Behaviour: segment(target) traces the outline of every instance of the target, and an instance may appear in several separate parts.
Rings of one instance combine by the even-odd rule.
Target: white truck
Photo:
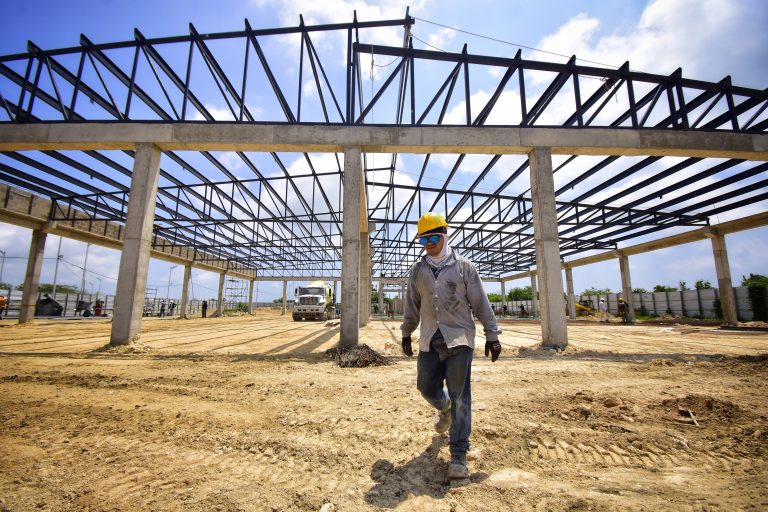
[[[294,321],[300,321],[306,318],[320,320],[330,320],[336,318],[336,305],[332,287],[327,283],[320,281],[315,281],[304,287],[295,288],[295,295],[294,308],[292,316]]]

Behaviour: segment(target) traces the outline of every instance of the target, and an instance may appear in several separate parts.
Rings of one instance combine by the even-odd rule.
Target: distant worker
[[[524,305],[522,303],[519,305],[520,315],[522,317],[527,317],[528,315],[528,313]]]
[[[496,312],[496,304],[492,304],[491,307],[494,314],[495,316]]]
[[[203,300],[201,305],[202,317],[202,318],[206,318],[208,306],[208,304],[207,300]]]
[[[502,309],[503,316],[507,316],[508,308],[507,304],[503,304]]]
[[[94,315],[98,317],[102,316],[103,303],[100,299],[95,302],[94,309]]]
[[[448,225],[442,215],[428,211],[418,220],[417,235],[420,244],[425,247],[426,255],[411,267],[404,307],[403,322],[401,326],[403,353],[410,358],[413,354],[411,335],[421,323],[417,367],[417,388],[429,404],[439,411],[434,428],[438,433],[449,432],[451,458],[448,474],[450,479],[464,479],[470,477],[466,455],[470,448],[471,418],[471,390],[470,381],[475,332],[474,313],[483,325],[485,333],[485,356],[492,355],[492,362],[496,361],[501,352],[496,319],[475,266],[450,248],[447,235]]]
[[[6,311],[8,304],[6,299],[4,295],[0,295],[0,320],[2,320],[2,316],[5,311]]]
[[[169,316],[174,316],[174,312],[176,307],[176,303],[173,301],[171,301],[169,305]]]
[[[163,299],[160,304],[160,311],[159,316],[161,317],[165,317],[166,315],[166,303]]]
[[[599,321],[609,323],[610,318],[607,305],[604,299],[600,298],[598,306],[599,314]]]
[[[629,323],[628,318],[628,310],[627,305],[622,298],[618,298],[618,313],[622,320],[622,324],[626,325]]]

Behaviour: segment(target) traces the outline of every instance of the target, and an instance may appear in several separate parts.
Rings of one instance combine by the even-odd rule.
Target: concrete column
[[[344,156],[343,197],[343,212],[344,210],[342,241],[342,312],[340,326],[340,347],[352,347],[359,344],[359,314],[360,259],[361,245],[360,236],[361,216],[362,166],[360,148],[346,148]]]
[[[568,299],[568,313],[570,319],[576,319],[575,296],[573,284],[572,267],[565,267],[566,284]]]
[[[287,311],[287,281],[283,281],[282,305],[282,308],[281,315],[285,315]]]
[[[502,312],[501,310],[502,316],[504,313],[504,306],[506,303],[506,299],[505,282],[501,280],[501,294],[502,298],[501,307]]]
[[[379,282],[378,305],[378,309],[379,315],[384,315],[384,284],[383,280],[380,280]]]
[[[532,296],[530,309],[529,314],[531,318],[537,316],[538,310],[538,302],[537,293],[538,295],[537,277],[535,272],[530,272],[531,288],[532,292]]]
[[[723,235],[719,234],[712,230],[712,232],[705,235],[711,239],[714,257],[723,318],[723,325],[736,325],[738,321],[735,294],[733,289],[725,239]]]
[[[538,279],[541,290],[540,311],[543,347],[563,349],[567,346],[568,339],[560,260],[558,226],[552,165],[550,148],[539,147],[532,150],[529,154],[533,217],[537,272]]]
[[[225,298],[224,293],[226,278],[226,272],[221,272],[220,274],[218,292],[217,308],[213,316],[218,317],[223,316],[224,306],[224,300]]]
[[[19,324],[31,322],[34,318],[34,314],[41,271],[44,253],[45,243],[47,237],[47,233],[41,230],[33,230],[26,270],[19,315]]]
[[[622,288],[622,294],[624,301],[627,306],[628,321],[631,323],[635,323],[635,318],[634,303],[631,282],[631,278],[628,257],[619,251],[617,251],[618,255],[620,269]]]
[[[161,155],[159,148],[149,143],[139,143],[136,147],[125,229],[125,236],[120,261],[113,316],[110,344],[115,345],[128,344],[139,336],[142,316],[151,246],[151,242]]]
[[[370,315],[370,276],[371,272],[370,265],[370,253],[369,234],[366,232],[360,232],[360,271],[359,318],[359,323],[360,327],[367,325]]]
[[[189,289],[189,285],[191,281],[192,266],[193,265],[189,264],[184,266],[184,273],[183,277],[182,290],[180,302],[180,309],[179,314],[180,318],[184,319],[188,319]]]
[[[254,292],[255,280],[250,280],[249,282],[248,305],[247,310],[248,314],[253,314],[254,307],[253,306],[253,298]]]

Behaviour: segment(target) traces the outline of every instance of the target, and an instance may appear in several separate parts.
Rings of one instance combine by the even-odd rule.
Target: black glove
[[[408,336],[406,337],[402,337],[402,350],[405,355],[409,357],[413,357],[412,342],[411,338],[412,337]]]
[[[488,357],[489,353],[492,355],[492,362],[495,362],[498,358],[501,352],[501,345],[499,341],[491,341],[487,340],[485,346],[485,356]]]

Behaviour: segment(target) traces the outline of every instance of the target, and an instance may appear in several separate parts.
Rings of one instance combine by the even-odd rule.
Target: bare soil
[[[477,348],[473,368],[473,445],[470,480],[452,483],[447,479],[448,437],[433,432],[434,413],[415,389],[416,359],[402,356],[399,349],[399,322],[374,320],[361,331],[360,342],[391,358],[393,364],[366,368],[342,368],[324,352],[338,343],[338,323],[295,322],[270,309],[251,316],[185,320],[145,319],[140,342],[128,347],[108,348],[110,321],[99,319],[40,321],[24,326],[0,321],[0,510],[330,511],[406,510],[410,511],[723,510],[768,510],[768,332],[729,331],[710,326],[603,325],[582,320],[570,326],[568,350],[556,352],[540,349],[540,326],[535,321],[503,321],[503,356],[494,364]]]

